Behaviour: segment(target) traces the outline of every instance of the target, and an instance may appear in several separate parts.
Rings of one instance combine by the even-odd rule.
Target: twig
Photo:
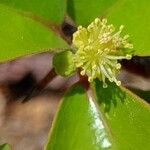
[[[23,100],[23,102],[25,102],[30,99],[30,98],[34,96],[38,93],[42,91],[48,84],[49,83],[54,79],[57,75],[53,67],[52,70],[50,70],[46,76],[37,84],[34,86],[29,95],[26,96]]]

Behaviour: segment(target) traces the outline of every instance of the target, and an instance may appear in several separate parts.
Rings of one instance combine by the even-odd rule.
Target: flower
[[[97,78],[102,81],[103,81],[103,88],[107,87],[106,80],[107,77],[110,82],[115,82],[118,86],[122,83],[116,79],[116,75],[121,67],[121,64],[117,62],[119,61],[117,60],[126,59],[131,59],[132,56],[130,54],[126,54],[126,49],[132,49],[133,45],[128,42],[128,39],[129,35],[124,35],[126,36],[121,37],[121,33],[123,29],[124,25],[121,25],[118,32],[114,33],[115,29],[113,25],[107,25],[107,19],[101,19],[97,18],[86,28],[79,26],[77,31],[73,34],[73,46],[76,50],[74,60],[75,65],[77,68],[81,68],[81,72],[80,73],[81,75],[85,75],[85,73],[88,77],[88,81],[92,83],[93,79]]]

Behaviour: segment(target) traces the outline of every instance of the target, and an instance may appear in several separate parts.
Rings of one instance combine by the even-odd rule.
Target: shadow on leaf
[[[100,81],[98,80],[96,80],[94,84],[95,90],[96,95],[98,103],[101,104],[105,105],[104,106],[104,108],[105,112],[109,112],[112,106],[117,107],[117,101],[121,101],[123,104],[126,97],[125,93],[122,92],[121,88],[116,85],[114,84],[116,83],[110,83],[109,81],[108,86],[107,88],[103,88],[102,84],[103,85],[104,84]]]

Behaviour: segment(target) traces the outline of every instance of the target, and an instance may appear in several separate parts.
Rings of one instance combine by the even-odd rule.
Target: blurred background
[[[7,143],[11,144],[14,150],[42,150],[46,141],[51,124],[59,102],[66,89],[78,80],[78,77],[75,75],[71,77],[66,78],[59,76],[55,77],[52,82],[46,84],[45,89],[37,90],[38,83],[42,81],[52,69],[52,60],[54,53],[52,52],[42,52],[42,53],[16,58],[10,61],[0,63],[0,143]],[[122,67],[122,71],[118,74],[118,79],[121,80],[123,86],[124,86],[131,90],[146,101],[150,103],[150,57],[143,57],[135,56],[130,60],[121,60]],[[70,12],[70,16],[66,14],[61,23],[56,27],[61,35],[69,44],[71,43],[72,35],[76,30],[77,25],[73,20],[75,16]],[[101,7],[97,5],[91,2],[87,7],[88,10],[82,14],[79,8],[79,14],[77,17],[77,23],[87,20],[89,23],[92,18],[88,21],[88,17],[80,21],[80,14],[87,16],[89,15],[90,10],[96,9],[97,13]],[[71,12],[77,8],[70,4],[69,2],[68,11]],[[81,2],[81,6],[86,2],[83,0]],[[53,9],[49,12],[53,13]],[[108,10],[104,12],[107,13]],[[37,19],[35,15],[34,18]]]

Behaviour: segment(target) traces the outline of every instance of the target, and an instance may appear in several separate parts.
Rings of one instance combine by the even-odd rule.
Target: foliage
[[[73,62],[75,58],[75,51],[71,44],[64,40],[64,36],[61,30],[61,25],[64,21],[65,15],[68,15],[77,26],[80,25],[86,26],[97,17],[102,18],[107,18],[109,23],[113,23],[117,29],[121,24],[125,25],[124,35],[128,33],[130,34],[130,41],[134,46],[135,55],[142,56],[148,56],[150,47],[149,41],[150,39],[150,31],[149,27],[150,21],[150,1],[146,0],[141,1],[135,0],[111,0],[107,1],[99,0],[51,0],[42,0],[44,1],[36,0],[0,0],[0,62],[11,60],[26,55],[47,51],[52,51],[56,52],[53,61],[53,63],[56,73],[66,77],[76,72],[78,73],[82,67],[77,69]],[[108,87],[104,89],[102,82],[93,78],[93,82],[90,83],[90,88],[84,83],[80,81],[71,87],[66,93],[62,99],[56,116],[49,134],[48,140],[45,146],[45,150],[99,150],[109,149],[112,150],[124,150],[128,149],[137,150],[141,150],[150,149],[150,145],[149,140],[150,136],[150,132],[149,128],[150,124],[150,106],[143,100],[125,88],[114,84],[106,80],[102,80],[103,82],[107,82]],[[10,148],[6,145],[0,146],[0,150],[6,150]]]
[[[0,145],[0,150],[10,150],[10,146],[6,144],[2,144],[4,145]]]

